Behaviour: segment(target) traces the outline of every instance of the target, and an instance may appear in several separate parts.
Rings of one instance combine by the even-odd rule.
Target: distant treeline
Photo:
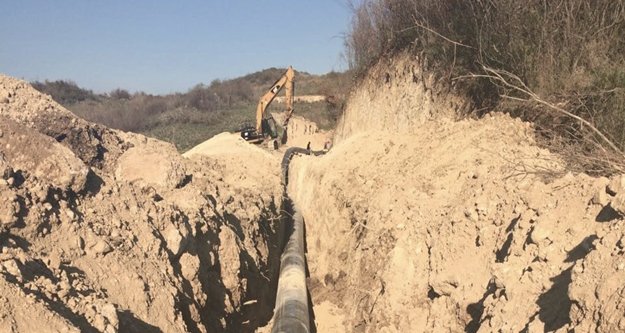
[[[284,73],[285,69],[271,68],[230,80],[215,80],[208,84],[199,84],[184,93],[161,95],[152,95],[141,92],[131,93],[127,90],[119,88],[103,94],[97,94],[90,90],[79,87],[75,82],[63,80],[56,81],[32,82],[33,88],[50,95],[53,99],[83,118],[117,129],[142,133],[173,142],[183,151],[215,134],[236,129],[242,122],[251,121],[255,118],[254,110],[260,96]],[[341,111],[343,100],[351,86],[351,76],[347,73],[332,72],[324,75],[314,75],[303,72],[296,72],[296,93],[300,95],[309,94],[335,96],[331,104],[321,103],[300,108],[307,116],[320,123],[321,127],[328,128],[333,126]],[[275,111],[280,111],[277,105],[271,108]]]

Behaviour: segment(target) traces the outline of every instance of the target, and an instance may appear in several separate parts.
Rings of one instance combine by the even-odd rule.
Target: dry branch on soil
[[[603,154],[609,157],[600,158],[601,162],[609,164],[613,168],[619,171],[623,171],[623,164],[622,160],[625,160],[625,155],[621,149],[615,144],[603,133],[589,121],[559,106],[547,101],[532,90],[521,78],[514,74],[504,70],[500,70],[485,66],[481,66],[486,74],[473,74],[465,75],[454,78],[454,80],[458,80],[466,78],[485,78],[491,80],[497,86],[502,88],[508,92],[499,95],[502,98],[525,103],[536,103],[565,116],[575,120],[581,125],[580,128],[586,127],[594,134],[601,138],[600,142],[584,138],[597,148],[601,150]],[[508,93],[511,91],[519,93],[525,97],[518,97]],[[608,156],[613,155],[618,156],[618,161]],[[598,159],[589,156],[588,159]]]

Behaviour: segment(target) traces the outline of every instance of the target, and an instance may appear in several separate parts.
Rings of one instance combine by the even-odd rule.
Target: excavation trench
[[[532,125],[496,112],[481,119],[456,120],[466,104],[436,89],[436,82],[409,57],[377,70],[351,96],[334,136],[332,152],[320,159],[291,157],[312,154],[305,149],[289,149],[282,162],[282,189],[276,156],[229,133],[220,134],[179,157],[174,146],[135,134],[118,132],[81,120],[23,82],[0,75],[0,94],[6,96],[0,110],[0,201],[0,272],[0,331],[30,332],[46,326],[55,331],[150,332],[224,332],[313,331],[329,332],[548,331],[623,332],[623,282],[625,178],[618,174],[610,179],[568,174],[560,156],[538,146]],[[315,300],[314,316],[306,281]],[[284,193],[290,177],[290,197]],[[310,139],[293,135],[290,141]]]
[[[306,267],[304,222],[301,214],[289,199],[285,198],[283,205],[285,217],[285,244],[280,261],[280,269],[275,304],[272,332],[311,332],[311,318],[310,313],[312,309],[306,285],[307,272]]]
[[[296,204],[288,196],[287,191],[289,164],[292,158],[297,154],[314,155],[319,155],[323,152],[314,152],[306,149],[293,147],[287,150],[284,155],[281,166],[282,170],[282,182],[284,194],[283,203],[283,221],[285,228],[285,244],[280,261],[280,269],[274,313],[272,332],[277,333],[282,332],[307,333],[315,330],[312,312],[312,306],[306,284],[307,268],[305,253],[305,226],[303,217]]]

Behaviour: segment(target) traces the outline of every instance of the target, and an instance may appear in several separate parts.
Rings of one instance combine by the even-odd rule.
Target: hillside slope
[[[50,94],[54,100],[84,119],[112,128],[140,133],[172,143],[181,151],[185,151],[215,135],[227,131],[234,131],[240,127],[242,123],[255,121],[255,111],[259,99],[286,70],[279,68],[271,68],[228,80],[215,80],[209,84],[198,84],[187,92],[164,95],[152,95],[139,92],[132,94],[122,89],[117,89],[107,94],[96,94],[67,81],[41,82],[33,83],[34,87],[43,93]],[[335,127],[346,94],[351,86],[351,74],[333,72],[322,75],[315,75],[297,70],[295,80],[296,96],[316,95],[323,97],[306,102],[306,98],[296,99],[295,113],[315,121],[321,129],[328,130]],[[284,105],[276,102],[269,107],[268,112],[284,112]],[[325,96],[331,96],[329,102],[325,101]]]

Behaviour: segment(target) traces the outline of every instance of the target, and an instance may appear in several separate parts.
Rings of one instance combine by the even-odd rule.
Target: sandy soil
[[[318,332],[560,332],[575,331],[613,332],[625,330],[625,229],[625,177],[599,178],[569,173],[559,156],[536,146],[532,125],[497,113],[479,120],[457,120],[470,105],[425,73],[414,59],[400,57],[376,67],[351,97],[335,134],[322,132],[304,118],[292,118],[288,146],[310,146],[317,151],[334,135],[334,147],[323,157],[304,156],[293,158],[288,191],[304,214],[314,320]],[[267,332],[270,328],[281,244],[284,238],[279,217],[281,208],[280,161],[284,147],[276,151],[248,144],[236,134],[222,133],[180,156],[170,144],[135,134],[119,132],[78,118],[24,82],[0,75],[0,332]]]
[[[497,114],[478,120],[456,121],[430,109],[424,116],[418,108],[401,108],[406,99],[420,105],[437,103],[431,94],[422,89],[404,90],[413,85],[411,67],[391,67],[387,72],[395,85],[376,91],[377,97],[362,92],[380,84],[374,77],[353,95],[337,136],[339,143],[324,157],[298,157],[292,163],[289,193],[302,208],[306,222],[311,294],[313,299],[315,318],[320,332],[340,331],[351,332],[518,332],[577,331],[616,332],[624,329],[623,295],[625,276],[623,219],[620,210],[624,189],[619,176],[611,180],[567,173],[558,156],[536,147],[532,125]],[[371,110],[371,105],[381,105],[395,97],[398,108]],[[413,119],[412,128],[406,128],[406,119]]]
[[[281,147],[280,152],[283,153],[289,147],[307,147],[309,143],[312,150],[322,150],[327,142],[332,143],[334,134],[334,132],[321,130],[317,127],[317,124],[300,116],[294,115],[290,119],[287,128],[287,141],[285,145]],[[286,116],[286,112],[274,112],[273,116],[277,123],[282,124]]]
[[[139,135],[112,130],[80,119],[22,81],[0,75],[0,257],[0,332],[91,332],[188,332],[251,331],[271,319],[273,303],[272,282],[278,255],[278,217],[281,195],[278,163],[271,159],[255,159],[253,164],[246,158],[259,151],[251,145],[238,145],[238,159],[199,153],[184,159],[172,145]]]

